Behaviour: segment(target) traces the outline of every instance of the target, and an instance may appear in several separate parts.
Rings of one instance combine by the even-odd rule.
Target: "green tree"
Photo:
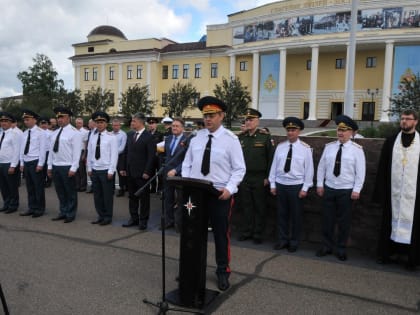
[[[140,112],[147,116],[152,114],[155,103],[155,101],[149,99],[150,95],[149,86],[140,86],[136,84],[136,85],[128,88],[127,91],[121,94],[121,99],[120,103],[121,109],[122,114],[126,117],[131,117],[134,113]]]
[[[51,110],[53,106],[53,101],[60,89],[64,86],[64,82],[60,79],[58,79],[58,73],[54,68],[51,60],[46,56],[42,54],[37,54],[33,61],[34,62],[33,66],[29,67],[27,71],[18,72],[17,78],[22,82],[23,98],[22,107],[27,107],[39,113]]]
[[[165,111],[165,115],[172,117],[182,117],[184,112],[187,108],[192,107],[194,103],[194,99],[196,98],[197,94],[195,87],[190,83],[184,84],[178,81],[178,82],[174,84],[168,92],[167,101],[167,107]]]
[[[81,91],[77,89],[73,91],[68,91],[62,87],[61,87],[58,92],[56,97],[53,102],[54,107],[59,105],[63,105],[64,106],[71,109],[72,112],[75,117],[82,115],[85,109],[84,101],[82,99],[81,95]]]
[[[225,123],[228,128],[231,128],[233,121],[239,118],[239,116],[243,114],[251,101],[252,100],[250,94],[247,90],[247,86],[242,86],[242,84],[238,77],[230,80],[223,78],[221,86],[218,83],[213,91],[216,97],[224,101],[227,106],[226,114],[225,119]]]
[[[84,102],[85,104],[85,111],[90,115],[97,111],[102,111],[106,112],[108,108],[114,105],[114,95],[111,91],[107,90],[103,90],[99,87],[97,88],[92,88],[85,96]]]
[[[405,73],[401,76],[398,88],[399,92],[394,94],[390,99],[391,103],[389,114],[392,116],[400,116],[401,112],[407,109],[412,109],[420,112],[420,74],[415,75],[410,69],[407,69]]]

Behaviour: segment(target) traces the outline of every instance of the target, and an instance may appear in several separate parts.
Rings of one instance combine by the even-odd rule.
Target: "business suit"
[[[153,136],[147,131],[143,129],[136,140],[136,132],[128,136],[125,151],[125,166],[124,168],[127,174],[128,181],[129,203],[129,210],[132,222],[139,225],[145,229],[149,218],[150,208],[150,192],[149,187],[146,186],[139,198],[134,195],[137,190],[146,184],[147,180],[143,178],[143,174],[149,175],[149,177],[153,175],[153,167],[154,157],[156,153],[156,145]],[[140,204],[140,214],[138,210]]]
[[[165,165],[163,174],[165,179],[164,194],[165,219],[166,223],[166,227],[170,227],[176,224],[179,228],[181,217],[177,215],[177,211],[174,211],[174,207],[176,203],[175,196],[175,187],[170,186],[166,182],[167,177],[167,173],[171,170],[176,170],[176,176],[181,176],[182,163],[186,152],[187,146],[187,138],[184,134],[180,134],[177,139],[172,150],[171,151],[171,146],[174,139],[175,135],[168,136],[165,140],[165,159],[166,163]]]

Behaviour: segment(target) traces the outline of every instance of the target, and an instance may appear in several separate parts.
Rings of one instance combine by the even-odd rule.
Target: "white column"
[[[234,79],[236,75],[236,56],[233,54],[229,55],[230,57],[230,67],[229,71],[230,75],[230,78]]]
[[[391,95],[391,86],[393,56],[394,41],[390,40],[391,41],[386,41],[385,59],[384,72],[384,76],[382,96],[382,106],[380,122],[389,122],[389,116],[387,111],[390,109],[390,103],[389,98]]]
[[[74,86],[75,89],[79,89],[80,91],[80,65],[77,65],[73,64],[73,65],[75,69]]]
[[[279,81],[279,93],[278,102],[277,119],[284,119],[285,100],[286,90],[286,64],[287,52],[285,48],[281,48],[280,51],[280,58]]]
[[[114,96],[114,101],[116,98],[116,103],[114,104],[118,111],[119,113],[121,109],[119,102],[121,98],[121,95],[123,91],[123,67],[122,63],[119,63],[118,66],[118,95]]]
[[[151,61],[149,61],[151,60],[147,61],[147,67],[146,72],[147,70],[146,77],[146,83],[149,87],[150,90],[151,86],[151,76],[152,72],[151,67]]]
[[[258,94],[259,88],[258,90],[259,78],[259,52],[253,52],[253,58],[252,87],[252,108],[257,109],[258,107]]]
[[[106,72],[105,64],[102,64],[101,67],[101,80],[100,87],[103,89],[105,89],[105,77],[106,75],[105,70]]]
[[[317,119],[316,115],[317,93],[317,81],[318,73],[319,51],[319,45],[313,45],[312,47],[311,45],[312,50],[311,63],[311,73],[310,92],[310,96],[309,113],[308,120],[315,120]]]

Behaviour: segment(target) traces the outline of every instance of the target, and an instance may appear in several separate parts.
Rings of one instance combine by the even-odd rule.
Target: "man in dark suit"
[[[145,187],[142,193],[139,197],[135,196],[135,192],[146,184],[146,183],[153,174],[153,169],[154,157],[156,153],[156,145],[153,137],[145,128],[145,116],[140,113],[136,113],[132,118],[131,124],[135,133],[127,137],[127,142],[125,150],[125,164],[120,172],[121,176],[127,176],[128,181],[129,203],[130,220],[122,226],[124,227],[139,226],[140,231],[147,229],[147,223],[149,218],[150,208],[150,192],[149,187]],[[140,214],[138,210],[140,204]]]
[[[187,137],[184,133],[184,121],[178,118],[174,118],[171,126],[172,134],[166,137],[164,146],[165,150],[165,158],[166,164],[163,173],[166,182],[166,177],[181,176],[182,163],[184,158],[187,147]],[[168,185],[165,181],[164,191],[165,223],[165,229],[170,228],[175,226],[178,231],[180,229],[181,219],[181,215],[175,210],[176,200],[175,187]]]

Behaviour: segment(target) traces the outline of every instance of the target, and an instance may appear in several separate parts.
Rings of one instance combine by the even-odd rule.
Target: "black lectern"
[[[180,209],[182,209],[182,223],[180,253],[179,278],[179,288],[167,294],[167,300],[176,305],[187,307],[202,308],[208,304],[217,296],[218,292],[206,289],[207,238],[208,232],[209,211],[212,210],[207,208],[207,198],[211,195],[218,195],[221,193],[208,181],[189,178],[173,177],[167,179],[167,183],[179,189],[181,195],[179,199],[181,202]]]

